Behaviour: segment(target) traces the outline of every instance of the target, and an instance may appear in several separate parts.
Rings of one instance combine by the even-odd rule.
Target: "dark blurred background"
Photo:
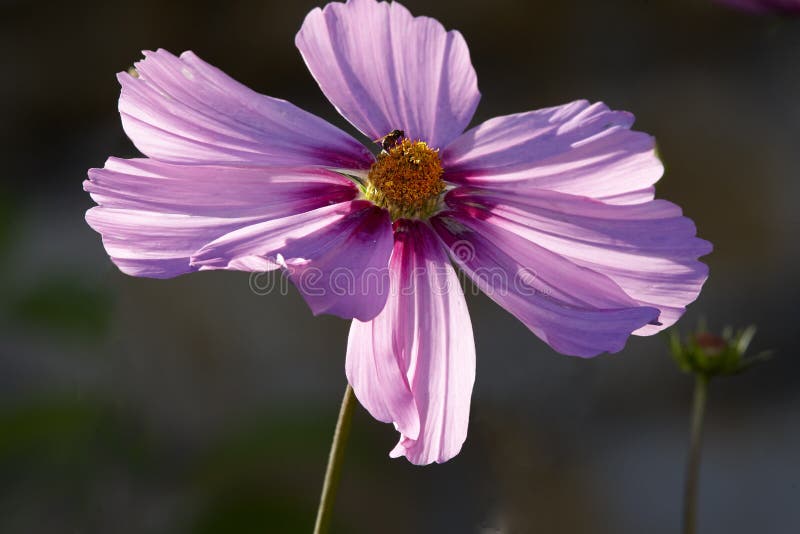
[[[118,121],[116,72],[128,68],[145,48],[190,49],[258,91],[286,99],[349,129],[324,99],[293,45],[293,36],[315,1],[135,2],[30,2],[2,0],[0,4],[0,150],[4,151],[0,201],[0,533],[254,533],[310,532],[338,404],[345,382],[343,369],[348,323],[332,317],[314,318],[293,288],[288,296],[252,294],[246,273],[203,273],[167,281],[129,278],[113,267],[82,215],[93,204],[80,186],[88,168],[102,166],[107,155],[136,156]],[[587,98],[636,113],[637,128],[656,135],[667,170],[657,194],[681,204],[716,250],[707,258],[712,274],[701,296],[678,325],[685,333],[704,315],[711,326],[758,324],[753,349],[775,349],[776,359],[745,374],[712,383],[700,493],[701,533],[800,533],[800,360],[797,355],[800,165],[800,21],[738,13],[702,0],[540,2],[519,0],[406,2],[413,13],[433,16],[466,35],[483,95],[475,120]],[[487,297],[468,297],[479,355],[470,433],[462,453],[447,464],[422,468],[386,456],[396,439],[394,430],[357,409],[336,513],[334,533],[677,533],[692,381],[669,360],[664,337],[632,338],[622,353],[585,361],[557,355]]]

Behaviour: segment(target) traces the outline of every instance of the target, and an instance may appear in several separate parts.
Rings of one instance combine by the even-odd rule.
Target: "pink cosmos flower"
[[[663,173],[651,136],[631,130],[633,115],[584,101],[492,119],[465,132],[481,96],[464,37],[428,17],[414,17],[400,3],[351,0],[309,12],[295,42],[321,89],[338,111],[369,140],[380,139],[384,149],[377,157],[352,136],[287,102],[253,92],[188,51],[177,57],[164,50],[147,52],[132,74],[120,73],[121,93],[119,108],[125,132],[147,158],[126,160],[110,158],[103,169],[91,169],[84,186],[98,205],[87,212],[87,222],[101,234],[109,256],[124,273],[161,279],[206,269],[257,271],[284,268],[314,312],[353,318],[346,355],[346,374],[360,402],[377,420],[394,423],[401,437],[391,456],[404,456],[417,465],[445,461],[458,453],[466,437],[475,366],[475,350],[469,313],[451,260],[490,296],[559,353],[584,357],[621,350],[630,334],[651,335],[674,323],[699,293],[708,269],[696,259],[712,250],[676,205],[654,198],[654,184]]]
[[[745,11],[757,13],[771,13],[769,12],[800,15],[800,0],[715,0],[718,4],[723,4]]]

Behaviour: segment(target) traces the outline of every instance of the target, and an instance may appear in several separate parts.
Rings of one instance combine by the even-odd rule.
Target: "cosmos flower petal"
[[[447,202],[456,209],[472,212],[487,222],[520,236],[576,264],[606,276],[618,284],[626,293],[642,305],[656,307],[661,311],[657,325],[646,325],[633,333],[641,335],[650,335],[670,326],[684,313],[686,305],[696,299],[708,275],[708,267],[696,259],[711,252],[712,244],[697,237],[695,223],[683,216],[680,207],[662,199],[635,205],[611,205],[585,198],[548,191],[529,189],[524,195],[490,191],[461,189],[452,191]]]
[[[327,313],[346,318],[371,319],[381,311],[387,299],[388,272],[387,267],[392,248],[391,222],[387,212],[362,199],[319,208],[305,213],[259,223],[235,230],[202,247],[191,258],[192,266],[202,269],[222,269],[249,270],[248,266],[263,259],[282,266],[315,314]]]
[[[110,158],[103,169],[90,169],[83,187],[99,205],[89,210],[86,215],[87,223],[102,235],[107,254],[122,271],[133,276],[168,278],[194,271],[189,261],[190,256],[204,245],[236,229],[267,220],[307,211],[333,203],[351,200],[356,194],[355,187],[340,175],[320,168],[296,169],[268,169],[264,168],[172,165],[148,159],[126,159]]]
[[[87,211],[86,220],[90,227],[101,234],[106,252],[121,271],[132,276],[155,278],[170,278],[198,270],[190,265],[189,258],[194,252],[205,244],[230,231],[261,221],[261,217],[230,218],[193,216],[189,215],[96,206]]]
[[[88,170],[89,180],[84,182],[84,188],[97,204],[105,207],[201,216],[238,218],[256,216],[267,218],[278,218],[311,210],[334,203],[352,200],[358,192],[352,181],[339,174],[319,167],[297,168],[273,167],[275,168],[207,165],[174,165],[147,158],[123,159],[111,157],[103,167]]]
[[[145,155],[165,162],[240,165],[292,166],[319,165],[347,169],[366,169],[374,159],[363,145],[334,126],[286,101],[259,94],[236,81],[190,52],[184,52],[179,58],[164,50],[144,51],[145,59],[135,64],[136,76],[123,71],[117,75],[122,88],[119,104],[123,127],[132,141]]]
[[[442,214],[432,219],[435,229],[451,251],[454,260],[483,292],[518,318],[538,336],[558,352],[587,358],[605,352],[617,352],[623,348],[628,337],[632,332],[656,320],[659,314],[658,309],[641,305],[629,296],[612,280],[604,275],[580,266],[482,218],[480,213],[459,210]]]
[[[377,420],[388,423],[394,423],[397,429],[404,434],[418,438],[420,425],[419,412],[406,375],[406,370],[401,351],[394,351],[392,336],[382,337],[385,332],[384,323],[392,324],[393,318],[389,318],[390,314],[396,313],[396,308],[390,304],[377,318],[367,322],[353,320],[348,339],[346,362],[346,374],[357,398],[364,408]]]
[[[309,69],[324,93],[341,114],[370,139],[377,139],[396,129],[403,130],[410,139],[421,139],[434,147],[444,146],[462,132],[471,120],[480,98],[476,74],[471,63],[467,46],[461,34],[456,31],[447,32],[437,20],[426,17],[413,17],[406,8],[397,2],[386,3],[373,0],[349,0],[346,4],[335,2],[309,12],[296,38],[296,43]]]
[[[384,310],[368,324],[354,322],[348,349],[348,377],[359,399],[373,415],[384,421],[393,420],[401,434],[400,441],[391,453],[393,457],[404,456],[414,464],[422,465],[449,460],[459,452],[467,434],[471,395],[475,373],[475,349],[470,319],[461,287],[442,245],[425,223],[406,221],[395,235],[394,249],[390,265],[391,277],[390,298]],[[419,426],[417,433],[409,432],[396,415],[412,407],[411,401],[405,392],[409,389],[418,412]],[[382,373],[379,382],[368,383],[371,378]],[[390,378],[398,382],[392,386],[385,383]],[[399,367],[403,373],[397,378],[395,370]]]
[[[446,179],[457,184],[490,187],[516,192],[532,187],[600,199],[608,203],[629,204],[653,200],[653,185],[663,174],[663,166],[655,154],[653,137],[630,129],[635,117],[630,113],[610,110],[605,104],[576,101],[565,105],[490,119],[466,132],[442,150],[442,162],[447,172]]]

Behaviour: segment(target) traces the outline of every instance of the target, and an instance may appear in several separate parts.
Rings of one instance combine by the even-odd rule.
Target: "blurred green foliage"
[[[19,211],[11,201],[12,197],[4,186],[0,183],[0,296],[0,315],[4,315],[15,325],[47,330],[49,334],[57,334],[61,339],[68,338],[80,341],[91,341],[100,339],[107,330],[113,303],[111,294],[104,285],[81,274],[55,267],[44,272],[34,284],[24,284],[20,282],[18,273],[7,268],[14,263],[5,259],[20,254],[17,241],[21,236],[13,230],[21,224]],[[57,265],[57,259],[53,259],[53,265]]]
[[[190,531],[200,534],[287,532],[308,532],[312,530],[316,500],[309,495],[308,486],[296,485],[296,480],[305,478],[309,484],[315,484],[323,470],[333,422],[325,418],[311,418],[307,416],[279,419],[263,417],[248,421],[242,428],[223,435],[196,463],[196,471],[192,486],[202,494],[201,511]],[[276,485],[275,479],[286,482]]]
[[[4,263],[3,260],[7,253],[12,236],[13,205],[11,201],[11,196],[6,186],[0,183],[0,264]],[[2,272],[2,267],[0,267],[0,272]]]
[[[7,302],[9,317],[14,321],[33,327],[47,329],[57,334],[83,340],[92,340],[101,337],[107,329],[112,307],[112,300],[110,294],[104,287],[90,284],[86,281],[69,274],[58,274],[53,277],[43,280],[33,287],[22,290],[9,290],[11,295]]]
[[[133,419],[113,409],[100,399],[94,398],[76,399],[67,395],[48,398],[40,398],[10,406],[5,406],[0,415],[0,471],[7,476],[19,471],[20,475],[30,474],[30,469],[55,475],[64,474],[81,478],[91,477],[93,470],[104,459],[124,462],[140,473],[149,461],[149,451],[153,449],[148,443],[146,435]]]
[[[31,480],[37,480],[38,498],[44,502],[67,499],[71,506],[84,507],[97,500],[97,485],[107,472],[121,472],[127,480],[138,480],[147,487],[149,483],[178,487],[196,503],[185,524],[172,525],[177,531],[201,534],[284,532],[306,532],[311,530],[316,502],[310,495],[306,486],[294,484],[291,476],[299,474],[311,484],[316,484],[323,467],[331,422],[321,418],[276,420],[264,417],[242,424],[242,431],[220,434],[219,438],[188,453],[175,450],[169,443],[156,441],[135,414],[128,413],[98,397],[77,399],[67,394],[26,400],[4,408],[0,414],[0,494],[9,497]],[[93,515],[87,508],[76,516],[80,525]],[[0,532],[9,527],[0,516]],[[286,484],[275,484],[275,480],[285,480]]]
[[[225,534],[229,533],[246,534],[262,534],[266,532],[286,533],[311,532],[313,525],[313,508],[293,497],[280,493],[281,488],[274,488],[273,492],[267,492],[259,487],[247,487],[221,498],[210,501],[200,514],[190,532],[198,534]]]

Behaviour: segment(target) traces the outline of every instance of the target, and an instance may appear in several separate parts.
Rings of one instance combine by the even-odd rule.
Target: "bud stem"
[[[683,527],[683,534],[695,534],[697,518],[697,499],[699,472],[701,457],[703,423],[706,405],[709,379],[708,375],[701,373],[696,373],[691,418],[691,431],[689,451],[687,462],[684,492]]]

